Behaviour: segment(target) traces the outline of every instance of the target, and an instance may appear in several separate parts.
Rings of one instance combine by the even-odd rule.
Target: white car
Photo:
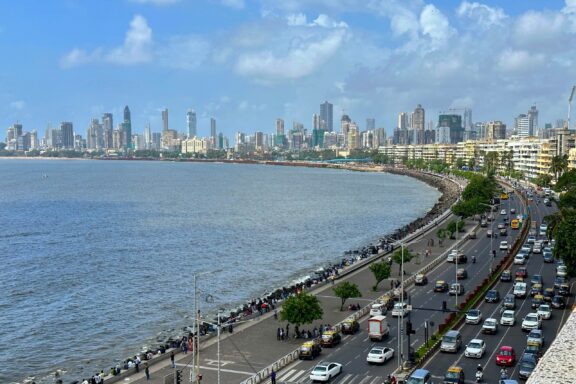
[[[556,273],[556,275],[562,277],[566,277],[567,273],[567,267],[564,265],[558,265]]]
[[[515,311],[511,310],[506,310],[502,312],[502,313],[500,321],[500,325],[503,325],[514,326],[515,322]]]
[[[552,312],[549,304],[542,304],[538,307],[537,312],[537,314],[543,319],[550,319],[551,317]]]
[[[369,352],[367,356],[367,362],[371,364],[373,363],[378,364],[382,364],[394,357],[394,350],[388,347],[373,347]]]
[[[484,341],[480,339],[472,339],[467,345],[465,351],[465,356],[468,357],[478,358],[482,358],[485,352],[485,350],[486,346]]]
[[[481,322],[482,318],[482,314],[480,310],[476,309],[470,309],[467,313],[465,319],[465,323],[468,324],[478,324]]]
[[[392,316],[394,317],[405,316],[407,315],[409,311],[407,307],[407,303],[406,303],[399,302],[394,304],[394,306],[392,310]]]
[[[370,311],[370,316],[376,316],[385,315],[387,311],[385,304],[377,303],[376,304],[372,304]]]
[[[482,327],[482,333],[489,334],[493,334],[497,333],[497,329],[498,325],[497,324],[497,320],[493,318],[487,318],[484,322],[484,323]]]
[[[524,265],[526,261],[524,254],[520,253],[514,257],[514,261],[513,263],[517,265]]]
[[[500,250],[508,250],[508,242],[506,241],[501,241],[499,247]]]
[[[532,246],[528,244],[524,244],[523,246],[522,244],[521,251],[522,253],[529,254],[532,252]]]
[[[536,313],[528,313],[525,317],[522,323],[522,330],[528,331],[531,330],[536,329],[540,329],[541,327],[541,320],[540,316]]]
[[[535,235],[530,235],[529,237],[528,235],[527,242],[529,244],[534,244],[536,240],[536,239]]]
[[[321,362],[314,367],[310,374],[310,378],[311,382],[318,381],[328,382],[331,378],[336,376],[342,372],[342,364],[337,363],[333,362]]]
[[[516,213],[516,209],[515,208],[511,208],[510,211],[511,214],[515,214]]]
[[[503,209],[500,211],[500,215],[506,215],[507,214],[505,209]]]

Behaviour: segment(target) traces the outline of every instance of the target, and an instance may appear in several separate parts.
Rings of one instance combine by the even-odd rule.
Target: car
[[[500,211],[500,215],[506,215],[507,213],[505,209],[503,209]]]
[[[511,214],[515,214],[516,213],[516,209],[515,208],[511,208],[510,211]]]
[[[538,242],[536,242],[533,247],[532,252],[535,254],[541,254],[542,252],[542,244]]]
[[[465,357],[478,358],[482,358],[485,352],[486,347],[485,342],[481,339],[472,339],[467,345],[465,351]]]
[[[427,276],[424,274],[417,274],[415,277],[415,285],[426,285],[428,282]]]
[[[325,382],[329,381],[333,377],[339,375],[342,371],[342,364],[334,362],[321,362],[313,368],[311,372],[309,377],[312,382],[319,381]]]
[[[555,294],[554,288],[546,288],[543,293],[543,296],[544,302],[551,302],[556,293]]]
[[[547,224],[541,224],[539,230],[540,237],[541,236],[546,236],[547,231],[548,227]]]
[[[456,272],[456,276],[458,280],[465,279],[467,278],[467,273],[466,269],[462,268],[458,268]]]
[[[540,329],[542,320],[541,319],[538,315],[537,313],[528,313],[524,318],[522,323],[521,328],[524,331],[529,331],[535,329]]]
[[[334,347],[341,342],[341,334],[333,330],[328,330],[323,332],[320,341],[322,347],[330,347],[330,348]]]
[[[527,288],[526,283],[521,282],[517,282],[514,286],[513,293],[517,298],[523,298],[526,296],[527,292]]]
[[[512,294],[506,294],[503,301],[503,308],[508,309],[515,309],[516,305],[516,300],[515,302],[516,297]]]
[[[500,230],[505,228],[505,224],[501,223],[500,222],[497,226],[497,229]]]
[[[465,382],[465,376],[463,368],[458,366],[450,366],[447,371],[445,375],[443,381],[444,384],[464,384]]]
[[[569,296],[570,294],[570,286],[566,283],[562,284],[561,283],[558,289],[558,294],[562,296]]]
[[[525,380],[528,379],[535,368],[537,363],[537,357],[532,354],[524,353],[519,362],[518,373],[518,377]]]
[[[495,303],[499,302],[500,298],[499,291],[492,289],[487,292],[485,296],[485,302],[490,303]]]
[[[526,263],[526,259],[523,253],[518,253],[514,258],[513,264],[518,265],[523,265]]]
[[[498,365],[507,366],[511,366],[515,364],[516,358],[515,352],[512,346],[501,346],[496,356],[496,364]]]
[[[535,295],[533,299],[532,298],[531,307],[534,309],[536,309],[540,307],[544,302],[544,296],[542,295]]]
[[[392,310],[392,316],[395,317],[405,316],[410,312],[408,308],[408,304],[404,302],[399,302],[394,304],[394,306]]]
[[[472,239],[476,239],[477,237],[477,235],[475,231],[473,231],[469,233],[467,238],[470,240]]]
[[[405,384],[432,384],[432,377],[431,372],[425,369],[416,369],[409,377],[405,382]]]
[[[320,343],[317,338],[303,343],[299,350],[299,360],[306,359],[313,359],[318,356],[319,356],[321,352],[321,348]]]
[[[468,324],[479,324],[482,319],[482,314],[480,310],[478,309],[469,309],[467,313],[465,319],[465,323]]]
[[[449,253],[447,257],[447,262],[452,262],[452,263],[456,262],[456,260],[457,258],[459,263],[463,256],[465,257],[463,252],[460,250],[456,249],[452,249]]]
[[[546,319],[546,320],[551,318],[552,312],[549,304],[542,304],[538,307],[537,312],[540,315],[542,319]]]
[[[561,277],[566,277],[567,275],[567,267],[564,265],[558,265],[556,271],[556,276]]]
[[[489,238],[493,236],[493,231],[490,229],[488,229],[486,233],[487,237],[489,237]]]
[[[507,236],[507,229],[505,228],[501,229],[500,230],[499,232],[500,236]]]
[[[439,280],[435,282],[434,292],[444,292],[448,291],[449,288],[448,283],[442,280]]]
[[[488,225],[487,221],[483,219],[482,221],[481,219],[480,226],[483,227],[487,227]]]
[[[566,283],[567,283],[566,278],[567,277],[561,276],[556,276],[556,277],[554,281],[554,288],[559,289],[560,285]]]
[[[374,303],[376,304],[372,304],[370,310],[370,316],[377,316],[386,315],[387,311],[387,309],[385,305],[381,303]]]
[[[552,308],[559,309],[564,309],[566,304],[565,303],[564,298],[561,296],[557,295],[553,297],[551,303]]]
[[[543,284],[543,280],[542,275],[539,274],[535,274],[531,276],[530,281],[533,284]]]
[[[515,311],[513,310],[504,310],[501,315],[500,321],[500,325],[514,326],[515,324]]]
[[[534,244],[536,241],[536,236],[534,235],[529,235],[527,239],[527,243],[530,244]]]
[[[537,283],[532,286],[530,290],[530,294],[533,298],[534,297],[538,295],[542,295],[543,291],[543,288],[541,284]]]
[[[500,277],[500,281],[504,282],[508,282],[512,280],[512,274],[510,270],[508,269],[502,272]]]
[[[528,244],[524,244],[519,251],[525,254],[530,254],[532,251],[532,246]]]
[[[508,242],[506,241],[501,241],[499,247],[500,250],[508,250]]]
[[[487,318],[484,322],[481,331],[484,334],[496,334],[497,332],[498,327],[498,323],[496,319],[494,318]]]
[[[450,285],[449,294],[451,295],[455,295],[459,296],[464,294],[465,292],[464,287],[462,284],[458,283],[453,283]]]
[[[540,329],[534,329],[529,332],[529,333],[527,337],[527,343],[537,343],[541,345],[544,345],[544,338],[543,331]]]
[[[370,364],[383,364],[394,357],[394,351],[392,348],[386,347],[377,346],[372,348],[369,352],[367,356],[367,362]]]
[[[543,348],[541,344],[534,342],[529,341],[527,344],[526,348],[524,353],[529,353],[534,355],[538,358],[542,357],[543,352]]]
[[[526,278],[528,274],[527,272],[527,268],[525,267],[520,267],[516,270],[515,274],[516,276],[520,276],[521,277]]]
[[[355,320],[350,318],[343,321],[341,326],[341,330],[342,334],[354,334],[359,331],[360,326],[358,322],[358,321]]]
[[[552,252],[545,252],[547,251],[543,252],[543,261],[546,263],[552,263],[554,262],[554,258],[553,257]]]

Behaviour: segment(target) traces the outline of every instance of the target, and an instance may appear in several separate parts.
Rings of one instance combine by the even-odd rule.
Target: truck
[[[371,341],[380,341],[389,335],[389,327],[385,316],[373,316],[368,321],[368,329],[369,337]]]

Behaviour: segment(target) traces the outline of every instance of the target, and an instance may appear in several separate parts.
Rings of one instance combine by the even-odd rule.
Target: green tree
[[[498,163],[499,156],[498,152],[492,151],[491,152],[485,153],[484,156],[484,172],[485,172],[487,176],[492,176],[496,174]]]
[[[554,185],[554,190],[558,192],[565,191],[566,191],[572,188],[576,188],[576,169],[571,169],[560,176],[555,186]]]
[[[475,157],[468,159],[468,164],[467,164],[470,170],[474,170],[474,169],[476,165],[476,159]]]
[[[376,291],[379,283],[384,280],[390,277],[391,271],[390,264],[383,260],[382,261],[373,263],[369,267],[375,278],[376,282],[372,290]]]
[[[452,237],[456,231],[461,232],[465,231],[464,230],[464,226],[465,224],[463,220],[459,220],[457,221],[453,221],[449,222],[446,228],[449,232],[450,233],[450,237]]]
[[[568,209],[563,212],[561,220],[556,227],[554,231],[555,235],[556,244],[553,251],[555,257],[563,260],[567,267],[569,276],[576,276],[576,236],[573,235],[576,231],[576,210],[572,209]]]
[[[462,158],[458,158],[455,164],[457,169],[461,170],[466,164],[464,159]]]
[[[558,155],[553,157],[551,163],[550,172],[554,175],[554,179],[556,180],[567,170],[568,166],[568,158],[567,154],[562,156]]]
[[[400,268],[401,270],[402,261],[405,263],[410,262],[411,259],[415,257],[415,254],[411,253],[408,249],[400,247],[391,256],[393,261],[394,262],[399,265],[399,274],[401,273]]]
[[[352,298],[363,297],[357,285],[353,283],[347,281],[337,284],[333,289],[335,295],[341,299],[341,305],[340,310],[342,311],[345,303],[347,299]]]
[[[543,187],[550,187],[552,180],[552,176],[548,174],[542,174],[540,175],[534,179],[534,183],[538,186]]]
[[[316,296],[306,293],[301,293],[294,296],[290,296],[283,304],[280,313],[280,320],[288,322],[299,326],[305,324],[309,324],[316,320],[322,319],[323,311],[320,302]]]

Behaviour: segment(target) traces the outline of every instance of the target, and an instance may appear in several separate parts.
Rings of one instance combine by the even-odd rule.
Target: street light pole
[[[457,243],[458,243],[458,233],[459,221],[460,217],[458,216],[457,215],[456,226],[456,242],[455,263],[455,282],[457,285],[458,281],[458,261],[459,255]],[[458,308],[458,302],[459,286],[457,286],[458,288],[455,293],[455,309],[457,312]]]

